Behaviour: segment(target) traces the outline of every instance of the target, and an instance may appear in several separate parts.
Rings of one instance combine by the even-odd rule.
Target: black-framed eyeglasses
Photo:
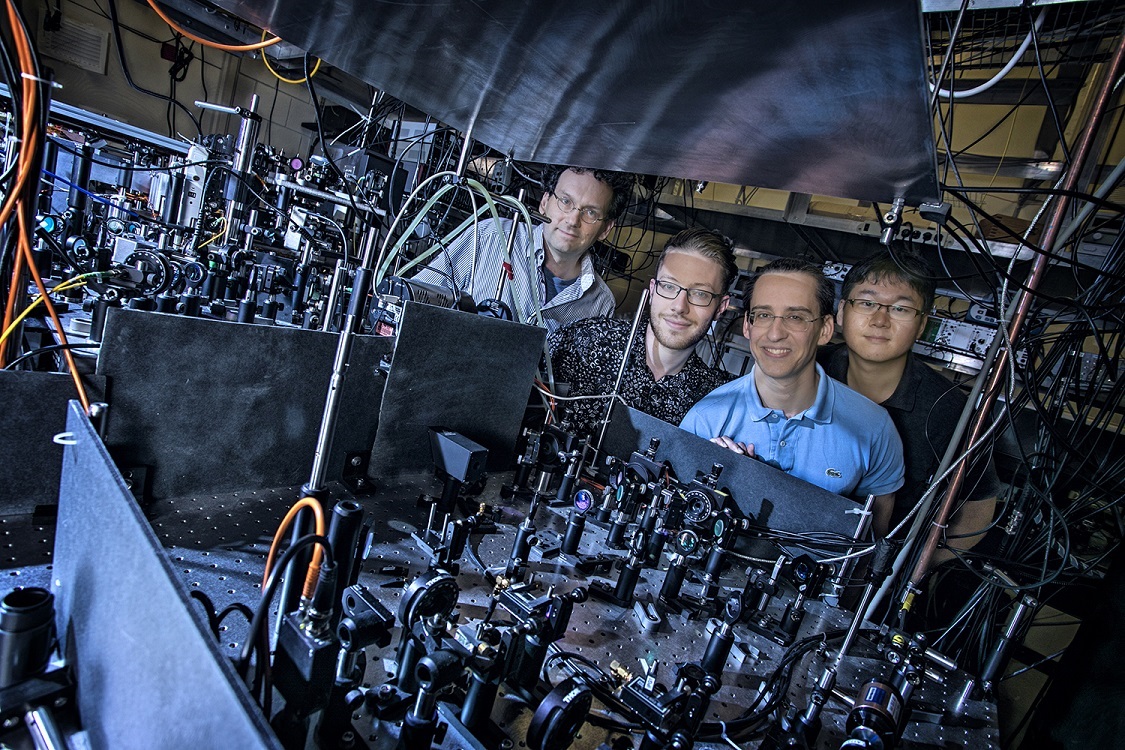
[[[796,314],[776,315],[760,311],[751,311],[747,313],[747,318],[753,327],[763,329],[770,327],[775,319],[781,322],[783,328],[791,332],[798,333],[807,332],[811,326],[817,319],[808,319]]]
[[[880,303],[873,300],[858,298],[844,300],[857,312],[866,316],[874,315],[880,309],[886,309],[888,316],[893,320],[904,322],[912,321],[924,312],[914,307],[901,305]]]
[[[699,288],[686,288],[670,282],[657,279],[655,283],[656,293],[661,297],[668,299],[676,299],[681,292],[685,292],[689,303],[696,306],[710,306],[717,299],[724,295],[707,290]]]
[[[576,210],[578,211],[581,221],[587,224],[595,224],[605,220],[606,216],[596,209],[589,207],[581,208],[572,200],[565,196],[560,196],[552,192],[551,194],[554,199],[563,213],[568,215]]]

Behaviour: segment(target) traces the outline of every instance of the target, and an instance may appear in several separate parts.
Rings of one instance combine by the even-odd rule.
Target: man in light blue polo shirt
[[[749,374],[711,392],[690,410],[679,426],[739,453],[757,457],[797,477],[835,493],[860,498],[876,494],[873,528],[878,537],[886,534],[896,492],[905,482],[902,443],[886,410],[826,375],[815,360],[817,347],[827,343],[833,335],[833,286],[817,267],[805,261],[786,258],[769,263],[755,277],[748,293],[750,302],[743,327],[756,363]]]

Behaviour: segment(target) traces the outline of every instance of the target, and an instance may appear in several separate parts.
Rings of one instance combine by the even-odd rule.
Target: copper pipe
[[[1066,192],[1075,189],[1113,94],[1114,84],[1121,72],[1125,58],[1125,32],[1119,38],[1114,54],[1105,69],[1089,120],[1081,134],[1062,188]],[[1047,267],[1048,259],[1046,253],[1050,253],[1062,226],[1071,197],[1064,193],[1058,196],[1042,237],[1041,247],[1045,252],[1036,257],[1008,329],[1009,341],[1015,341],[1026,319],[1036,290]],[[934,553],[938,547],[965,478],[968,464],[968,459],[960,463],[952,476],[947,490],[910,578],[909,587],[916,589],[929,568]],[[1009,359],[1007,348],[1001,348],[988,385],[984,391],[983,400],[974,415],[966,445],[973,445],[983,431],[987,417],[1001,389]]]

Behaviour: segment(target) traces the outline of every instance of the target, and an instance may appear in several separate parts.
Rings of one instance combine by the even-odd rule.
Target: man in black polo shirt
[[[935,293],[932,273],[920,256],[897,252],[894,257],[884,251],[853,267],[845,277],[836,319],[846,343],[824,348],[818,356],[828,374],[886,408],[903,442],[907,482],[897,494],[890,528],[897,527],[925,493],[950,441],[967,397],[949,380],[913,356],[911,348],[925,326]],[[990,458],[973,456],[960,500],[946,532],[946,546],[966,551],[978,543],[992,520],[1000,484]],[[954,554],[944,547],[935,553],[934,564],[950,559]]]

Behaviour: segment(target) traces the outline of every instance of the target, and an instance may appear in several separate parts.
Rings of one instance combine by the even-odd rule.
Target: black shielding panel
[[[120,467],[152,466],[152,495],[157,498],[308,482],[333,366],[339,334],[282,327],[243,324],[115,308],[108,316],[97,372],[109,378],[110,417],[107,438]],[[353,341],[350,363],[340,396],[339,414],[327,474],[330,481],[341,477],[345,453],[367,455],[373,443],[384,381],[377,364],[391,349],[391,341],[382,337],[358,336]]]
[[[527,406],[546,333],[540,328],[417,303],[407,303],[382,402],[379,426],[370,462],[373,479],[429,472],[433,467],[429,428],[444,428],[461,434],[488,449],[488,470],[509,469],[524,410]]]
[[[65,655],[75,671],[79,710],[92,747],[130,749],[219,747],[280,750],[280,744],[206,627],[206,623],[172,568],[161,545],[79,405],[72,401],[66,427],[73,444],[65,447],[53,563],[52,588],[56,598],[56,621]]]
[[[63,447],[52,439],[64,430],[69,400],[75,397],[75,385],[69,374],[25,371],[0,371],[0,403],[5,407],[4,428],[0,433],[0,487],[4,488],[0,496],[0,515],[32,514],[38,506],[53,505],[57,502]],[[90,401],[97,401],[103,398],[104,383],[102,379],[83,376]]]

